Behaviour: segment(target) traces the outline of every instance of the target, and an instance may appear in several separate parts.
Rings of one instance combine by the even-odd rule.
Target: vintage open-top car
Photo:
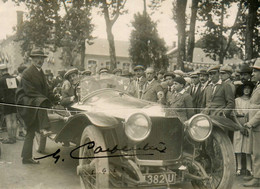
[[[64,115],[58,110],[49,114],[53,134],[49,137],[56,142],[71,143],[76,144],[76,148],[71,151],[71,157],[79,160],[77,171],[83,188],[117,188],[131,187],[136,188],[145,186],[149,188],[163,186],[169,187],[177,183],[190,182],[194,188],[213,188],[228,189],[232,188],[235,172],[235,158],[231,142],[226,133],[229,130],[238,130],[239,126],[229,119],[217,116],[211,117],[201,114],[195,115],[183,124],[178,117],[178,111],[166,108],[159,104],[138,99],[129,95],[127,91],[130,79],[109,75],[84,78],[80,83],[80,101],[70,106],[70,115]],[[38,152],[43,152],[46,144],[46,138],[38,134],[36,138]]]

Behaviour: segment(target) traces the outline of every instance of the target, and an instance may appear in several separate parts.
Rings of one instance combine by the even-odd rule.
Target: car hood
[[[118,90],[110,89],[102,89],[91,94],[84,98],[83,102],[74,104],[72,107],[76,109],[93,113],[93,112],[97,112],[104,113],[111,116],[124,119],[133,113],[140,112],[144,113],[151,117],[165,117],[166,113],[164,107],[159,104],[138,99],[131,96],[124,92]]]

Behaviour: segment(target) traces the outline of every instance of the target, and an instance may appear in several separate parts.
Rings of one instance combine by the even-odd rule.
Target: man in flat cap
[[[255,88],[252,93],[252,95],[250,99],[250,104],[249,117],[249,121],[244,125],[247,127],[251,129],[252,129],[253,143],[253,153],[252,157],[253,163],[253,175],[252,179],[248,182],[243,185],[246,187],[260,187],[260,150],[259,146],[260,142],[260,59],[257,59],[254,65],[253,67],[252,65],[253,71],[253,78],[257,83]]]
[[[175,76],[173,72],[168,72],[164,75],[164,79],[167,85],[167,87],[164,87],[162,86],[164,90],[165,92],[164,91],[165,96],[166,104],[172,99],[172,95],[173,95],[175,91],[174,90],[173,81],[174,83],[173,79],[174,81]],[[162,85],[162,83],[160,84]]]
[[[55,100],[54,94],[50,91],[44,74],[42,68],[45,58],[47,57],[41,49],[36,48],[32,50],[30,57],[32,58],[32,65],[24,71],[18,88],[16,92],[16,103],[19,105],[23,105],[27,106],[34,107],[50,108]],[[36,161],[32,158],[33,140],[35,135],[35,132],[40,130],[44,134],[49,134],[47,130],[50,127],[47,112],[48,111],[44,109],[26,108],[18,108],[18,112],[21,116],[24,121],[26,126],[27,132],[24,143],[22,153],[22,164],[36,164],[40,163]]]
[[[134,70],[135,76],[133,80],[130,84],[128,90],[129,94],[137,98],[141,98],[142,94],[142,92],[143,86],[146,80],[145,76],[144,75],[144,66],[140,65],[138,65],[134,67]]]
[[[232,90],[235,95],[235,89],[236,91],[235,85],[232,83],[231,78],[231,77],[233,70],[231,67],[232,66],[225,65],[221,67],[220,70],[220,77],[222,81],[223,82],[229,84],[232,89]]]
[[[229,117],[231,112],[235,108],[234,95],[234,94],[230,86],[222,81],[219,76],[219,71],[220,67],[221,66],[217,65],[209,68],[208,71],[211,82],[207,87],[204,94],[203,101],[203,107],[205,107],[205,109],[201,112],[209,115],[217,115]]]
[[[191,82],[190,92],[189,92],[192,97],[193,107],[195,108],[195,112],[198,113],[201,111],[198,109],[199,105],[199,99],[201,94],[200,93],[201,87],[201,83],[200,83],[198,71],[194,71],[194,72],[190,74]]]

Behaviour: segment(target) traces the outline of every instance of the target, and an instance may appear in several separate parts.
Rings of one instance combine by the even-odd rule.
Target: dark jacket
[[[158,92],[162,92],[162,94],[164,94],[163,89],[159,82],[157,80],[153,80],[149,85],[147,85],[147,81],[144,85],[142,95],[142,99],[149,101],[156,102],[158,102],[159,98],[158,100]]]
[[[16,103],[20,105],[29,106],[27,107],[22,107],[18,108],[18,113],[20,114],[24,121],[27,127],[30,127],[35,121],[35,119],[38,119],[37,113],[39,109],[31,108],[29,107],[36,107],[51,108],[51,102],[55,101],[54,100],[54,96],[52,92],[50,91],[46,80],[43,71],[38,71],[36,67],[32,65],[24,71],[21,81],[16,92]],[[39,119],[38,121],[39,124],[43,124]]]
[[[203,106],[206,108],[201,112],[210,115],[224,115],[228,117],[229,117],[230,114],[235,107],[234,93],[233,93],[232,89],[229,84],[221,82],[221,79],[216,85],[215,91],[212,84],[209,84],[205,90],[204,96],[203,99]]]
[[[171,110],[175,112],[176,112],[179,117],[181,121],[185,121],[192,117],[194,115],[194,111],[193,107],[192,98],[190,94],[189,94],[183,89],[181,92],[177,93],[175,92],[172,96],[171,100],[169,101],[168,102],[168,107],[173,109]]]
[[[6,114],[16,113],[16,107],[14,106],[9,106],[8,104],[16,105],[15,104],[15,92],[17,88],[18,82],[16,78],[12,76],[8,73],[7,73],[3,75],[0,80],[0,100],[2,103],[6,103],[8,105],[4,105],[3,108],[3,113]]]

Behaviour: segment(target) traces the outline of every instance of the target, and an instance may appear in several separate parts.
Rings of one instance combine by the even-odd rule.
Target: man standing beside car
[[[231,112],[235,107],[234,94],[229,84],[222,82],[222,81],[219,76],[219,68],[221,68],[217,65],[218,66],[213,66],[208,69],[208,71],[210,78],[211,82],[207,87],[205,90],[203,100],[203,106],[205,109],[201,112],[208,115],[213,115],[224,116],[229,117]]]
[[[259,147],[260,141],[260,58],[258,58],[255,63],[253,67],[253,80],[257,82],[256,85],[255,89],[253,90],[252,95],[250,99],[249,120],[245,125],[247,127],[251,129],[252,129],[253,143],[253,153],[252,157],[253,163],[253,176],[251,180],[243,185],[245,187],[260,187],[260,151]]]
[[[142,65],[138,65],[134,67],[135,76],[134,80],[130,83],[128,90],[129,94],[135,97],[140,99],[142,95],[142,91],[144,83],[145,83],[146,79],[144,76],[144,67]]]
[[[48,135],[49,121],[48,117],[47,112],[44,108],[51,108],[51,102],[55,100],[53,93],[49,89],[45,76],[42,70],[42,66],[46,57],[47,57],[41,49],[36,48],[31,51],[30,57],[32,58],[32,65],[23,72],[22,78],[20,83],[16,92],[16,104],[24,106],[29,106],[27,107],[22,107],[18,108],[18,112],[21,116],[25,123],[26,128],[27,132],[24,143],[22,151],[22,164],[38,164],[39,162],[34,160],[32,157],[33,140],[35,136],[35,132],[40,130],[44,135]]]
[[[143,87],[142,97],[141,99],[154,102],[162,103],[166,102],[164,100],[164,94],[163,89],[159,82],[156,80],[155,79],[155,70],[152,68],[150,67],[146,69],[145,74],[146,72],[146,77],[147,81],[145,83]]]

